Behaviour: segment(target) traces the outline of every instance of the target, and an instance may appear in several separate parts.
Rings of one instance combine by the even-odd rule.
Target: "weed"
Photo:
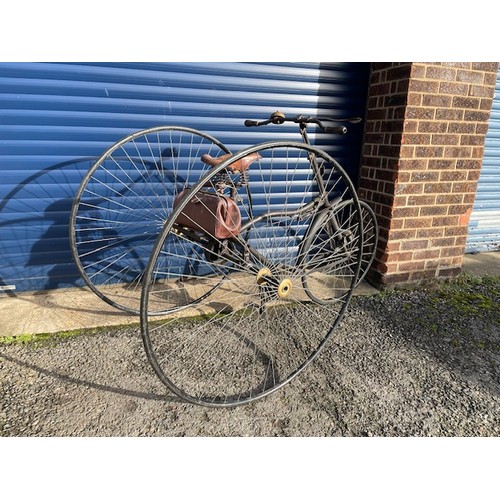
[[[81,329],[51,333],[23,334],[15,336],[0,336],[0,345],[5,345],[20,344],[33,346],[46,345],[50,343],[71,338],[82,335],[93,335],[104,332],[108,332],[121,329],[125,325],[112,325],[114,326],[98,327],[86,329]],[[133,327],[135,325],[126,325],[129,327]]]

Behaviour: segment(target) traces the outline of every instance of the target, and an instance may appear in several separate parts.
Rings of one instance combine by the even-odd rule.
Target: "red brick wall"
[[[497,63],[467,63],[374,63],[372,68],[365,127],[365,135],[360,177],[360,198],[366,200],[376,212],[380,227],[380,240],[375,263],[369,275],[372,281],[386,286],[454,275],[460,271],[464,253],[469,221],[482,162],[485,136],[487,129],[497,71]]]

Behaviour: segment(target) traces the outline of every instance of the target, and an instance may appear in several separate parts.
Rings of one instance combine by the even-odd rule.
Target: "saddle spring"
[[[223,195],[225,190],[229,188],[233,194],[239,188],[247,186],[249,181],[249,177],[248,170],[237,172],[237,176],[234,180],[228,171],[220,172],[214,176],[213,183],[215,189],[218,194]]]

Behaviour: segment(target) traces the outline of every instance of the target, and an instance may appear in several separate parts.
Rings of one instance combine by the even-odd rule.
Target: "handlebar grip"
[[[244,125],[247,127],[258,126],[259,124],[260,123],[254,120],[245,120]]]
[[[325,132],[335,134],[343,135],[347,133],[347,128],[344,126],[336,126],[334,127],[325,127],[324,130]]]

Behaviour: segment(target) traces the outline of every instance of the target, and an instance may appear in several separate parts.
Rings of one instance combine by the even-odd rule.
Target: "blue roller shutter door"
[[[485,141],[484,157],[474,204],[469,224],[469,230],[466,248],[468,253],[500,250],[500,71],[499,71],[495,87],[495,91],[489,124],[488,130]]]
[[[82,284],[70,255],[68,235],[68,216],[74,194],[84,174],[100,154],[117,140],[134,131],[156,125],[181,125],[205,131],[219,139],[233,151],[261,142],[277,139],[300,140],[296,127],[289,126],[248,129],[242,124],[246,118],[264,118],[277,109],[289,114],[308,114],[338,117],[364,114],[369,65],[363,63],[76,63],[1,63],[0,68],[0,264],[0,287],[20,291],[49,289]],[[362,125],[343,137],[313,134],[313,141],[331,154],[356,178],[359,165]]]

